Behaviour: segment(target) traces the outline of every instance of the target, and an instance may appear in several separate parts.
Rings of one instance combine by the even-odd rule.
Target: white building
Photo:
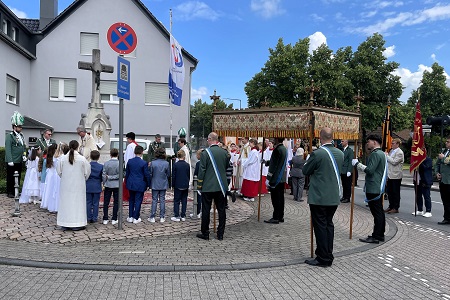
[[[78,61],[92,62],[92,48],[101,49],[101,64],[114,66],[114,73],[101,73],[100,93],[105,112],[109,115],[112,127],[111,137],[118,137],[119,125],[119,102],[116,96],[117,60],[118,53],[114,52],[107,41],[107,33],[110,26],[119,22],[126,23],[135,30],[137,38],[137,46],[134,52],[124,56],[130,61],[131,100],[124,103],[124,132],[135,131],[137,138],[147,138],[152,140],[155,134],[160,133],[168,146],[170,135],[170,114],[171,110],[168,93],[169,47],[169,32],[152,14],[140,0],[76,0],[57,16],[58,0],[41,0],[40,20],[20,19],[0,0],[0,94],[6,95],[6,100],[0,103],[0,127],[8,133],[11,129],[10,118],[15,110],[27,117],[23,132],[29,143],[40,136],[40,130],[46,127],[54,128],[54,138],[58,141],[68,141],[77,138],[76,128],[80,122],[82,114],[86,114],[91,100],[92,86],[92,72],[78,69]],[[173,133],[174,141],[179,127],[188,128],[190,102],[191,76],[198,63],[197,59],[183,49],[185,76],[182,106],[172,106]],[[4,145],[5,134],[0,134],[0,145]]]

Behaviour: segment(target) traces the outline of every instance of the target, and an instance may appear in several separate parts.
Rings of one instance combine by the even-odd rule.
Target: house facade
[[[128,24],[135,31],[137,39],[137,48],[125,57],[130,63],[130,101],[124,101],[124,133],[131,131],[135,132],[137,137],[152,140],[158,132],[168,144],[170,137],[170,119],[173,123],[172,129],[174,141],[179,127],[188,128],[190,103],[191,76],[199,61],[183,49],[185,76],[181,106],[170,106],[168,84],[170,34],[140,0],[81,0],[75,1],[57,16],[57,0],[41,0],[41,16],[39,20],[19,19],[0,1],[0,56],[2,60],[0,67],[0,93],[7,96],[5,100],[0,102],[1,115],[0,124],[7,134],[11,129],[10,118],[15,109],[25,116],[24,135],[30,143],[40,135],[40,130],[45,127],[54,128],[54,138],[58,141],[69,141],[77,138],[76,129],[92,98],[92,71],[78,69],[78,61],[92,62],[92,49],[100,49],[101,64],[114,66],[114,73],[101,73],[99,89],[105,112],[109,117],[112,129],[110,137],[118,137],[119,127],[119,102],[116,95],[117,87],[117,61],[118,53],[112,50],[107,39],[108,29],[114,24],[119,22]],[[5,134],[0,134],[0,145],[4,145]]]

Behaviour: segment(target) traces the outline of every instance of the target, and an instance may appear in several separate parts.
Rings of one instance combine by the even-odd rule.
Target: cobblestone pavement
[[[396,218],[388,217],[388,241],[377,246],[360,244],[356,238],[370,234],[372,226],[372,217],[367,209],[355,206],[353,231],[354,239],[348,239],[349,205],[340,205],[335,218],[335,262],[331,268],[317,268],[301,263],[309,254],[309,216],[307,204],[293,202],[288,195],[286,203],[286,223],[277,225],[267,224],[257,221],[256,203],[249,203],[238,200],[229,210],[229,224],[222,242],[214,239],[209,241],[197,240],[194,235],[200,225],[198,221],[159,224],[141,223],[125,229],[146,233],[158,228],[165,234],[123,238],[100,241],[95,239],[81,240],[74,236],[74,241],[67,243],[51,243],[44,241],[13,240],[4,235],[0,240],[1,266],[0,299],[198,299],[450,299],[450,227],[426,226]],[[21,233],[36,227],[48,228],[52,232],[58,232],[53,223],[42,224],[38,209],[29,208],[34,215],[15,229]],[[269,218],[271,212],[269,196],[262,200],[261,219]],[[95,236],[103,225],[97,224],[85,230],[84,235]],[[1,211],[1,230],[13,219],[8,217]],[[118,230],[109,227],[102,235],[113,234]],[[1,199],[2,211],[10,200]],[[250,212],[247,218],[239,219],[246,211]],[[69,267],[73,269],[52,269]]]

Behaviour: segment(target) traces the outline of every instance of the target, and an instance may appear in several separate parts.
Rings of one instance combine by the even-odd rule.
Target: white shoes
[[[165,218],[163,217],[161,218],[160,219],[160,223],[164,223],[165,222]]]
[[[186,221],[186,218],[182,217],[181,220],[181,221],[185,222],[183,221]]]
[[[134,219],[135,218],[129,217],[127,219],[128,224],[129,223],[133,223]]]
[[[110,220],[103,220],[103,225],[107,225],[109,221]]]
[[[427,218],[432,217],[432,216],[431,212],[426,212],[423,214],[424,215],[422,216]]]
[[[118,220],[113,220],[112,219],[111,224],[114,225],[118,224]]]
[[[148,218],[148,221],[151,223],[155,223],[155,218]]]
[[[250,198],[245,197],[243,198],[245,201],[254,202],[254,198]]]
[[[141,218],[137,218],[139,219],[133,221],[134,224],[137,224],[141,222],[142,221]]]
[[[171,216],[171,221],[178,222],[180,221],[180,218],[172,217]]]
[[[417,212],[412,212],[412,215],[418,215],[423,216],[424,214],[424,212],[422,211],[415,211]]]
[[[197,213],[197,219],[201,219],[202,213],[201,215],[201,211],[198,215]]]

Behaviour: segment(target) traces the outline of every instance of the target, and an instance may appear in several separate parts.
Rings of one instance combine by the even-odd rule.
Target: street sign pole
[[[123,109],[124,111],[123,104],[123,98],[119,98],[119,202],[118,221],[119,219],[118,228],[120,230],[122,230],[123,226],[122,227],[123,221],[123,174],[124,167],[123,144],[123,125],[124,121],[123,114],[124,116]]]

